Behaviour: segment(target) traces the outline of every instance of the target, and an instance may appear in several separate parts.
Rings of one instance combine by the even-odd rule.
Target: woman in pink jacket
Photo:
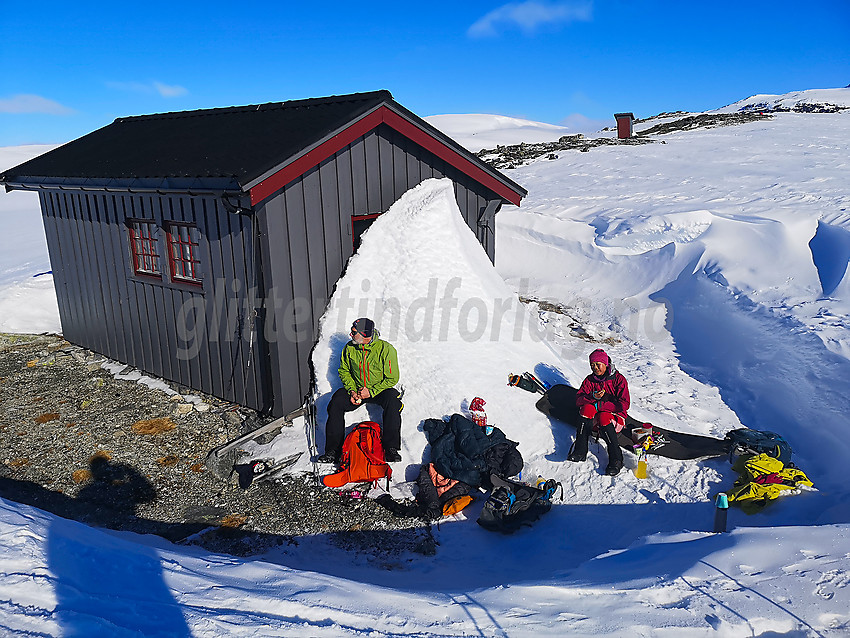
[[[592,373],[586,377],[577,393],[576,402],[580,417],[576,439],[568,456],[569,461],[580,462],[585,460],[588,450],[588,441],[592,431],[598,431],[606,444],[609,458],[605,473],[610,476],[618,475],[623,466],[623,455],[618,443],[617,433],[623,429],[630,404],[628,384],[624,376],[618,372],[604,350],[598,349],[590,354],[589,359]]]

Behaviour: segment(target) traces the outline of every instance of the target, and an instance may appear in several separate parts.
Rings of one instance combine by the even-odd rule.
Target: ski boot
[[[588,443],[592,428],[591,420],[582,418],[579,422],[576,438],[569,452],[567,459],[573,462],[585,462],[588,451]]]
[[[605,442],[607,447],[609,460],[605,472],[607,476],[616,476],[622,469],[624,465],[623,454],[618,442],[618,436],[614,425],[610,424],[600,429],[601,437]]]

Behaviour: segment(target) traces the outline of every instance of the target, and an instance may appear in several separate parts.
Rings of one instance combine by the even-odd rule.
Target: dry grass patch
[[[87,469],[83,469],[77,470],[72,474],[72,479],[74,483],[79,484],[88,481],[92,479],[92,473]]]
[[[12,468],[19,468],[24,466],[29,465],[30,461],[27,457],[13,459],[7,462],[7,465]]]
[[[57,420],[61,417],[59,413],[44,413],[35,418],[35,422],[38,424],[44,424],[48,422]]]
[[[247,516],[243,515],[235,514],[231,514],[221,519],[220,526],[228,528],[237,528],[243,526],[247,521]]]
[[[98,450],[91,456],[89,460],[90,464],[98,460],[110,461],[112,458],[111,452],[103,450]]]
[[[156,460],[157,464],[164,467],[170,467],[176,465],[179,461],[179,457],[175,455],[167,455]]]
[[[169,417],[161,417],[152,419],[138,421],[132,425],[132,431],[138,434],[145,435],[157,435],[175,429],[178,425]]]

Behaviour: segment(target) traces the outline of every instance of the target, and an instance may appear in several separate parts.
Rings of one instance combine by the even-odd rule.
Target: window
[[[352,226],[352,234],[353,248],[355,252],[359,249],[362,235],[381,213],[374,213],[376,214],[371,214],[352,216],[351,220]]]
[[[131,220],[129,223],[130,243],[133,262],[134,273],[149,276],[161,277],[160,258],[158,250],[157,227],[154,222]]]
[[[197,229],[193,225],[172,223],[168,227],[168,244],[171,276],[172,280],[197,284],[201,283],[198,253]]]

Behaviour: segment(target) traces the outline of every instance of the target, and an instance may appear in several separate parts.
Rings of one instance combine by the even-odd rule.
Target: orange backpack
[[[377,422],[366,421],[358,424],[354,429],[345,439],[343,443],[341,456],[340,471],[322,478],[324,485],[333,488],[340,487],[348,483],[369,482],[376,482],[380,479],[386,477],[388,484],[392,474],[392,469],[385,461],[384,453],[381,441],[381,427]]]

